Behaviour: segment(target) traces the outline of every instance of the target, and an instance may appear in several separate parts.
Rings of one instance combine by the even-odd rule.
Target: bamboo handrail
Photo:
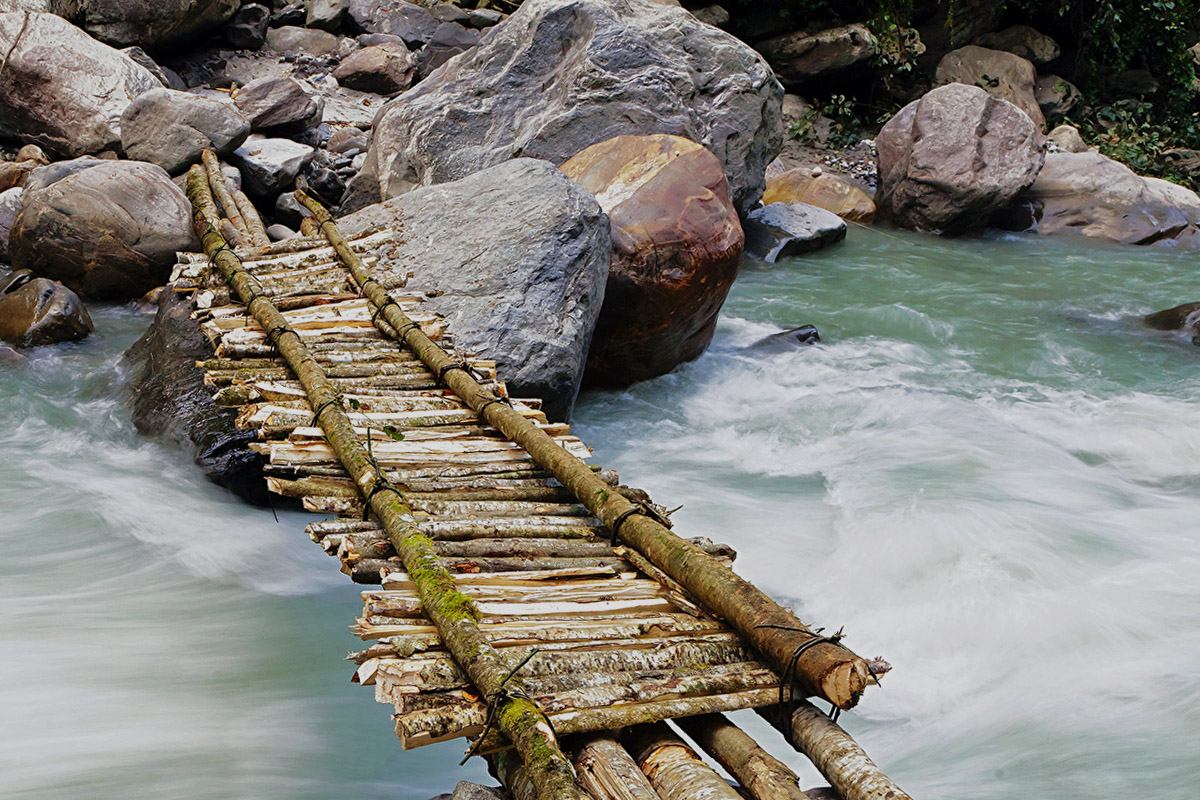
[[[372,277],[322,205],[299,188],[294,195],[307,208],[360,287],[399,340],[410,349],[480,417],[520,445],[614,533],[614,538],[627,543],[727,622],[765,657],[767,661],[806,696],[820,697],[845,710],[854,706],[873,676],[867,662],[837,642],[840,637],[824,637],[808,628],[792,613],[698,547],[674,534],[644,505],[631,502],[609,486],[588,467],[475,380],[467,367],[451,357],[403,312],[379,282]]]
[[[423,609],[438,631],[442,641],[477,688],[489,699],[491,720],[512,742],[527,767],[539,800],[589,800],[575,781],[572,765],[559,746],[553,729],[539,706],[527,697],[522,682],[478,628],[474,603],[457,589],[453,576],[439,561],[431,540],[420,532],[411,509],[374,463],[374,458],[359,439],[341,405],[338,390],[302,341],[219,233],[208,222],[214,214],[214,202],[204,168],[193,166],[187,175],[187,189],[204,252],[264,329],[305,389],[311,407],[329,443],[379,519],[419,593]],[[215,156],[206,150],[205,164],[215,163]]]

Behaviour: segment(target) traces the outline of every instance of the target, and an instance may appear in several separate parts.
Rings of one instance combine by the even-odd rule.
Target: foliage
[[[1195,158],[1187,158],[1187,151],[1200,150],[1200,110],[1181,115],[1167,114],[1148,101],[1121,100],[1104,106],[1086,109],[1083,115],[1068,122],[1079,128],[1085,140],[1098,146],[1102,153],[1127,165],[1137,173],[1158,176],[1200,191],[1200,173],[1195,166]]]
[[[856,114],[855,105],[852,99],[843,94],[834,94],[824,103],[815,102],[805,108],[801,116],[790,125],[787,131],[788,136],[808,145],[822,144],[828,147],[838,149],[853,145],[862,139],[863,122]]]

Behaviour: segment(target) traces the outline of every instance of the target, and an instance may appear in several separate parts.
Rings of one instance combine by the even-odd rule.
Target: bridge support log
[[[661,800],[637,764],[621,744],[608,734],[594,734],[581,737],[572,748],[575,753],[574,761],[580,783],[597,800]]]
[[[789,717],[780,713],[780,708],[759,709],[758,713],[783,733],[790,744],[810,759],[838,794],[845,800],[913,800],[910,796],[889,779],[874,763],[854,739],[824,713],[807,701],[799,701]]]
[[[683,740],[676,736],[667,724],[661,723],[631,729],[624,738],[630,753],[662,800],[743,800],[742,796],[701,759]]]
[[[792,770],[761,748],[755,740],[721,714],[679,718],[675,723],[710,756],[718,762],[757,800],[810,800],[800,788],[798,778]]]
[[[515,673],[520,665],[507,662],[478,628],[473,601],[458,591],[453,577],[441,564],[429,538],[420,533],[413,513],[397,490],[382,475],[371,453],[360,441],[342,407],[338,388],[327,376],[302,339],[263,292],[260,283],[249,273],[221,235],[209,224],[214,204],[210,189],[225,185],[218,169],[211,186],[203,168],[194,165],[187,175],[187,193],[193,204],[203,250],[263,329],[299,380],[328,441],[374,511],[419,592],[424,610],[437,629],[442,641],[492,707],[489,721],[509,738],[527,766],[539,800],[589,800],[575,781],[573,767],[561,750],[546,715],[530,698]],[[203,157],[210,170],[216,156],[207,150]]]
[[[401,310],[382,285],[371,276],[325,209],[300,189],[294,194],[305,206],[351,272],[358,285],[402,343],[406,345],[476,413],[527,451],[537,464],[553,475],[622,541],[643,554],[654,565],[727,622],[744,637],[804,696],[818,696],[845,710],[854,706],[873,676],[867,662],[837,642],[839,637],[825,637],[807,627],[791,612],[698,547],[676,536],[652,509],[621,496],[578,459],[475,380],[467,367],[452,358]]]

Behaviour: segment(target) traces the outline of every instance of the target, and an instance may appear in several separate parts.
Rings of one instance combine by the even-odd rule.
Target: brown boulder
[[[658,134],[645,136],[622,135],[587,148],[562,165],[562,171],[593,194],[610,218],[614,251],[603,304],[588,357],[585,381],[594,385],[621,386],[667,373],[679,364],[699,357],[711,342],[720,309],[740,267],[744,237],[720,160],[703,147],[682,137]]]
[[[935,83],[939,86],[955,83],[977,86],[995,98],[1008,101],[1026,113],[1041,131],[1045,129],[1045,118],[1036,98],[1035,88],[1036,72],[1032,63],[1012,53],[971,45],[947,53],[938,64],[935,75]]]
[[[876,199],[879,209],[898,226],[948,234],[960,234],[984,228],[993,212],[1006,206],[1037,177],[1045,158],[1045,139],[1028,116],[1010,103],[990,96],[978,87],[954,83],[933,90],[904,108],[884,126],[877,137],[879,188]]]
[[[1035,65],[1041,66],[1057,59],[1061,51],[1057,43],[1051,38],[1028,26],[1018,25],[1006,29],[981,36],[976,43],[982,47],[1009,52],[1028,60]]]
[[[839,176],[805,166],[789,170],[779,175],[767,178],[766,189],[763,198],[763,205],[779,202],[790,203],[804,203],[828,210],[847,220],[869,225],[874,221],[876,210],[875,202],[861,189]]]
[[[94,325],[78,296],[62,285],[44,278],[34,278],[28,282],[12,281],[0,297],[0,340],[19,347],[36,346],[81,339],[94,330]]]
[[[35,161],[29,160],[26,161],[0,162],[0,192],[13,188],[23,186],[26,178],[31,171],[40,165]]]

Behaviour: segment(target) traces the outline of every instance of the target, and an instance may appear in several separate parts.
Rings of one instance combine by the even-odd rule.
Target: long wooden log
[[[848,733],[812,704],[802,700],[797,703],[790,717],[779,713],[779,708],[760,709],[760,715],[783,733],[790,744],[809,758],[843,800],[912,800],[912,798],[885,775],[880,770]]]
[[[667,724],[662,722],[651,725],[641,726],[628,731],[623,739],[630,753],[662,800],[743,800],[741,795],[703,761],[683,740],[676,736]]]
[[[595,800],[660,800],[658,795],[636,763],[624,748],[610,734],[588,734],[568,744],[574,752],[574,761],[579,781]]]
[[[517,748],[529,769],[540,800],[587,800],[587,795],[576,785],[572,765],[558,745],[555,732],[543,711],[526,696],[514,666],[503,659],[477,627],[472,601],[457,591],[453,577],[441,564],[428,539],[416,527],[412,513],[397,490],[378,474],[370,454],[359,440],[339,404],[338,390],[268,298],[262,295],[257,283],[216,231],[207,224],[204,214],[197,212],[197,222],[204,227],[201,238],[203,249],[263,328],[273,332],[274,343],[305,388],[311,405],[322,410],[318,420],[343,464],[367,497],[369,506],[382,523],[406,569],[420,587],[423,607],[438,629],[443,641],[478,689],[493,702],[495,724]],[[203,169],[194,166],[188,173],[187,189],[195,207],[206,207],[211,202]]]
[[[295,197],[310,210],[363,292],[409,348],[436,374],[444,375],[446,384],[485,420],[521,446],[542,466],[573,492],[592,514],[612,529],[620,539],[646,556],[651,562],[733,626],[781,672],[791,676],[802,694],[820,696],[842,709],[853,707],[872,678],[867,662],[832,638],[823,638],[757,588],[699,548],[681,539],[646,510],[615,492],[582,463],[480,385],[466,369],[456,368],[457,363],[390,301],[387,291],[371,277],[366,267],[349,246],[325,208],[299,189]]]
[[[721,714],[681,718],[675,721],[676,725],[738,781],[757,800],[812,800],[800,789],[798,776],[783,763],[769,754],[751,737]]]
[[[231,192],[232,198],[244,222],[252,245],[257,249],[265,248],[270,244],[270,240],[266,232],[266,228],[260,216],[250,200],[242,190],[238,189]]]
[[[224,215],[243,237],[248,233],[246,225],[230,192],[215,152],[205,151],[201,154],[211,192],[224,210]]]

